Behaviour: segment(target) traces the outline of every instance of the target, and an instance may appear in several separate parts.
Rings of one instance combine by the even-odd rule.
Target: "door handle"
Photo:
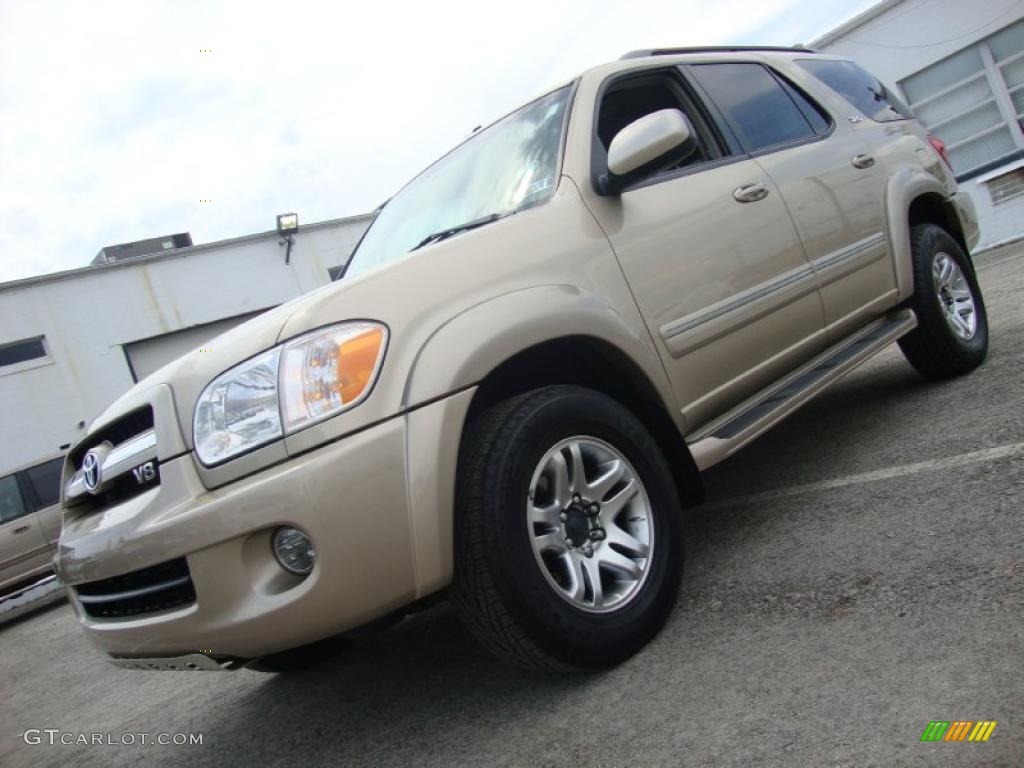
[[[864,169],[872,167],[875,162],[873,156],[866,154],[858,154],[851,159],[851,163],[855,168]]]
[[[24,525],[13,529],[12,533],[17,534],[25,532],[31,529],[29,525]]]
[[[768,195],[770,190],[762,183],[754,183],[737,188],[733,193],[734,199],[741,203],[755,202],[763,199]]]

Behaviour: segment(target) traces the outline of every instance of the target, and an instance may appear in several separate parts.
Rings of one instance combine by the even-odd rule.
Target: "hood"
[[[549,283],[590,284],[597,272],[622,281],[606,239],[584,207],[573,183],[564,183],[548,203],[429,246],[365,274],[330,283],[237,326],[153,373],[108,409],[103,416],[123,414],[147,392],[159,387],[171,390],[185,445],[191,450],[193,410],[203,389],[221,373],[281,342],[334,323],[361,320],[381,321],[390,331],[383,366],[371,396],[360,406],[307,430],[322,435],[355,431],[413,406],[406,386],[422,348],[440,328],[459,315],[498,296]],[[572,244],[573,248],[560,248],[563,258],[552,261],[550,253],[555,244]]]

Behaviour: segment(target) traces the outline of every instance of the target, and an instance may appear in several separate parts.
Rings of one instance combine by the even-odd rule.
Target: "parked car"
[[[957,186],[943,150],[896,97],[854,62],[801,49],[646,50],[588,71],[478,132],[411,181],[382,208],[353,254],[342,279],[243,324],[142,381],[105,411],[67,456],[58,566],[86,634],[116,664],[153,669],[285,668],[317,657],[323,641],[403,611],[445,591],[484,644],[518,663],[551,670],[613,665],[639,650],[662,626],[676,601],[683,560],[682,508],[702,499],[701,471],[733,454],[846,373],[895,341],[919,372],[936,380],[968,373],[985,358],[989,328],[969,251],[979,239],[975,211]]]
[[[0,601],[12,598],[36,586],[54,579],[52,564],[61,527],[60,488],[64,459],[62,455],[40,461],[0,476]]]

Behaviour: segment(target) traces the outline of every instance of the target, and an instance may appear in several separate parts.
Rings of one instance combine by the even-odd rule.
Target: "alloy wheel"
[[[602,440],[587,436],[576,436],[561,441],[545,453],[532,476],[527,505],[527,515],[530,539],[535,557],[547,581],[561,597],[580,609],[590,612],[603,613],[622,608],[637,596],[647,576],[655,541],[649,498],[637,472],[621,452]]]
[[[977,317],[974,298],[964,274],[954,259],[946,252],[939,252],[934,256],[932,266],[933,284],[940,303],[940,307],[951,330],[961,339],[966,341],[973,338],[977,329]]]

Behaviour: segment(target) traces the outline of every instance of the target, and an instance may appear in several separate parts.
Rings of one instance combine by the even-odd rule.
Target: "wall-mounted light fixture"
[[[290,254],[293,243],[294,245],[293,235],[299,231],[298,213],[286,213],[277,216],[277,231],[282,238],[279,242],[279,245],[287,245],[285,263],[290,264]]]

